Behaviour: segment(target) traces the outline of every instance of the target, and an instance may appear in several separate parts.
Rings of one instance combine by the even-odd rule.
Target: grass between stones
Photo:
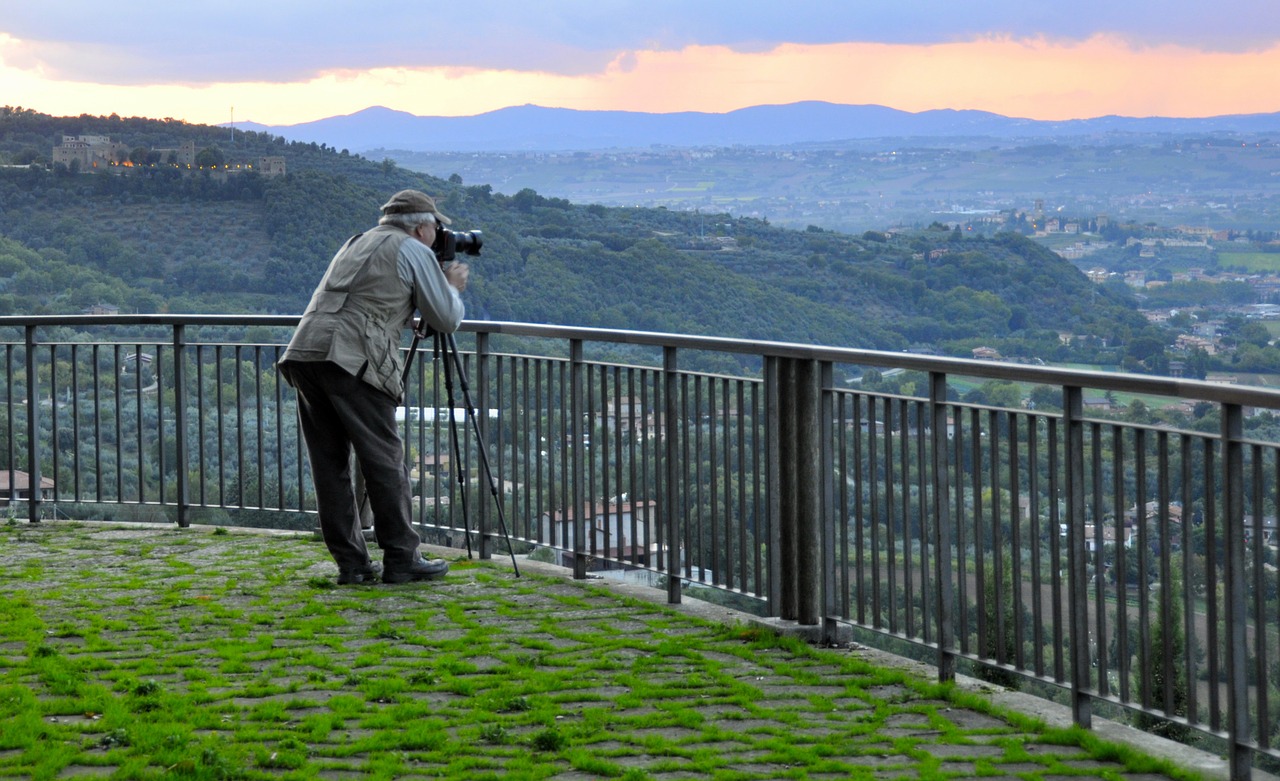
[[[312,539],[196,529],[134,528],[57,522],[0,526],[0,778],[109,777],[123,779],[588,778],[660,779],[1048,777],[1065,774],[1117,779],[1139,774],[1192,778],[1162,762],[1102,743],[1079,730],[1050,730],[1026,718],[994,712],[980,697],[869,665],[845,652],[817,649],[755,629],[706,623],[663,606],[620,597],[605,587],[527,574],[518,578],[501,566],[461,560],[443,581],[401,586],[335,587],[336,571],[322,545]]]

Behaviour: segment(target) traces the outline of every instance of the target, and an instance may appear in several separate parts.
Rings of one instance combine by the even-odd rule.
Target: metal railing
[[[845,626],[932,653],[945,681],[963,664],[992,679],[1064,693],[1078,724],[1088,726],[1095,710],[1130,712],[1147,728],[1185,739],[1222,742],[1236,777],[1247,777],[1254,762],[1280,760],[1280,604],[1275,522],[1280,496],[1280,442],[1246,437],[1246,412],[1280,409],[1280,393],[1242,386],[802,345],[508,323],[468,322],[459,334],[461,375],[444,371],[451,358],[423,345],[411,368],[401,424],[423,537],[491,556],[507,535],[519,551],[556,560],[575,571],[650,580],[678,602],[685,592],[835,633]],[[0,317],[4,369],[0,453],[11,514],[105,517],[310,528],[315,506],[292,393],[273,368],[296,318],[196,316]],[[1085,391],[1199,404],[1198,419],[1180,428],[1091,413]],[[1053,388],[1061,394],[1060,411],[962,402],[956,387],[974,379]],[[867,367],[920,373],[913,389],[887,394],[847,380]]]

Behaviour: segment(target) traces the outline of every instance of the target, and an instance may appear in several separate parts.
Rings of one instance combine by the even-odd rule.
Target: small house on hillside
[[[0,470],[0,506],[7,506],[12,502],[24,502],[31,500],[31,478],[27,472],[18,470]],[[55,482],[49,478],[41,476],[40,483],[40,500],[48,500],[52,498]]]

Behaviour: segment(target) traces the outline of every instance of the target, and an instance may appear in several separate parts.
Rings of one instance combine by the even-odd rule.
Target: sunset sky
[[[812,100],[882,105],[913,112],[939,108],[976,109],[1032,119],[1069,119],[1107,115],[1196,117],[1280,111],[1280,4],[1273,0],[1180,0],[1043,2],[1039,0],[791,0],[765,3],[754,0],[588,0],[413,2],[377,17],[378,4],[348,0],[229,0],[197,4],[127,0],[116,2],[0,0],[0,103],[55,115],[118,114],[217,124],[231,120],[286,125],[383,106],[423,116],[471,115],[521,103],[578,109],[723,112],[747,106]]]

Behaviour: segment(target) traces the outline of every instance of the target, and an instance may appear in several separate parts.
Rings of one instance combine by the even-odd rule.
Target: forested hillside
[[[437,195],[455,230],[483,230],[485,242],[466,295],[470,317],[894,349],[927,347],[958,355],[984,343],[1011,354],[1064,359],[1057,333],[1106,335],[1117,345],[1146,327],[1122,289],[1097,288],[1059,257],[1018,236],[972,239],[941,227],[898,236],[779,229],[757,219],[573,204],[525,190],[506,195],[440,171],[436,179],[321,145],[287,142],[283,138],[171,121],[89,117],[55,118],[16,108],[0,110],[0,164],[32,168],[0,168],[0,314],[73,314],[95,304],[112,304],[126,312],[299,313],[340,241],[376,222],[379,204],[393,191],[412,186]],[[142,163],[81,174],[49,164],[51,149],[65,135],[107,135],[128,145],[142,162],[148,149],[173,147],[188,139],[229,163],[283,155],[289,173],[271,179],[256,173],[223,174]]]

